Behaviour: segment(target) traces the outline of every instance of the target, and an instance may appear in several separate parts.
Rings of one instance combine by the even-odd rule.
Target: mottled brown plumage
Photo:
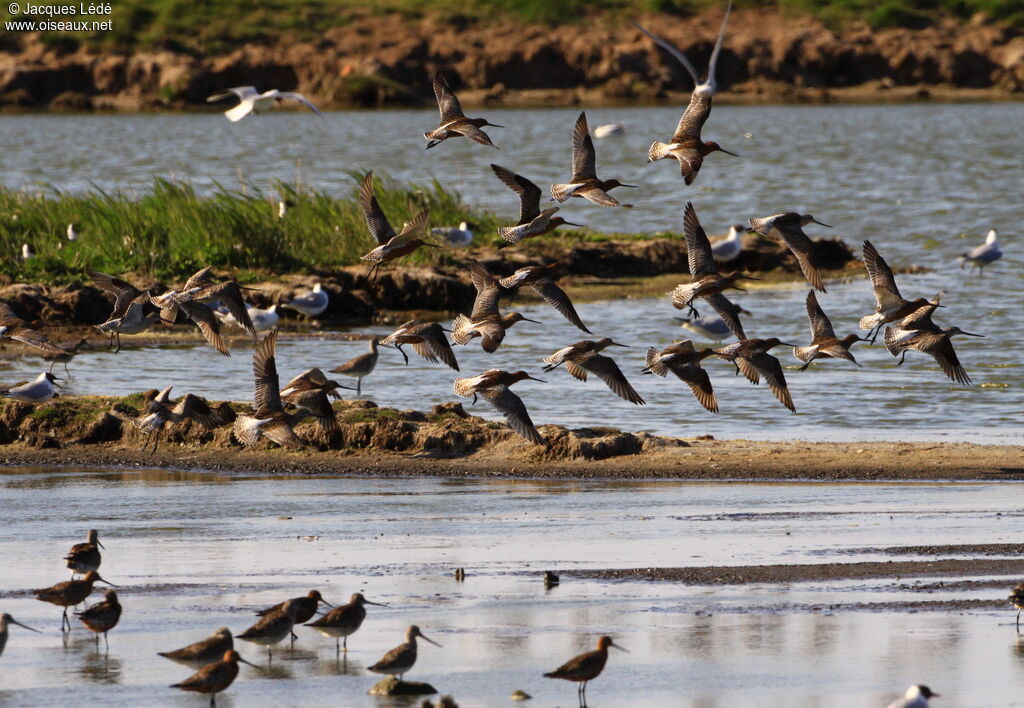
[[[102,560],[99,549],[103,547],[98,538],[98,530],[90,529],[88,533],[86,542],[74,544],[64,558],[67,567],[75,573],[82,574],[98,570]]]
[[[576,682],[578,686],[578,694],[581,704],[585,704],[586,684],[601,674],[606,664],[608,656],[608,647],[614,647],[625,652],[625,649],[618,645],[608,636],[601,636],[598,641],[596,649],[576,656],[571,659],[553,671],[543,674],[546,678],[553,678]]]
[[[406,642],[389,651],[379,661],[368,667],[368,670],[389,675],[398,675],[401,680],[405,673],[413,667],[417,658],[417,645],[416,641],[418,637],[438,647],[442,646],[423,635],[417,625],[411,625],[406,632]]]
[[[571,197],[583,198],[601,206],[631,208],[632,204],[622,204],[608,194],[611,189],[618,187],[637,187],[633,185],[624,184],[615,179],[601,180],[596,175],[596,151],[590,135],[585,112],[581,112],[574,126],[573,134],[572,175],[569,184],[553,184],[550,191],[553,199],[560,203]]]
[[[221,627],[210,636],[202,640],[170,652],[158,652],[160,656],[185,664],[200,665],[205,665],[223,658],[224,653],[233,649],[233,638],[229,628]]]
[[[347,651],[347,637],[359,629],[366,616],[365,604],[383,606],[378,603],[369,601],[360,593],[354,593],[347,604],[336,607],[323,616],[312,622],[305,625],[313,628],[325,636],[335,638],[338,652]]]
[[[491,141],[488,135],[480,129],[486,126],[497,127],[505,127],[500,125],[489,123],[485,118],[467,118],[464,114],[457,98],[450,88],[444,76],[439,71],[433,78],[433,87],[440,114],[440,119],[438,127],[423,134],[424,138],[428,141],[426,149],[430,149],[446,139],[463,136],[483,145],[497,148]]]
[[[510,427],[517,433],[536,444],[545,444],[545,440],[535,427],[521,399],[508,388],[512,385],[526,379],[544,382],[529,375],[525,371],[509,372],[492,368],[475,377],[457,378],[454,383],[454,394],[463,397],[472,396],[475,404],[478,395],[483,397],[504,415]]]
[[[648,349],[644,373],[651,373],[664,377],[670,371],[687,384],[700,404],[709,411],[715,413],[719,411],[717,400],[707,372],[701,367],[700,362],[714,353],[712,349],[706,348],[698,351],[688,339],[674,344],[661,350],[652,347]]]
[[[94,569],[86,573],[84,577],[80,579],[61,582],[47,588],[33,590],[36,599],[56,605],[64,608],[61,625],[62,631],[66,625],[70,631],[70,623],[67,617],[67,608],[80,604],[91,594],[95,582],[102,582],[113,585],[100,577]]]
[[[122,613],[122,607],[119,602],[116,591],[112,589],[107,589],[104,594],[104,600],[87,608],[83,612],[75,613],[81,622],[91,631],[95,633],[97,642],[101,632],[104,636],[104,640],[109,648],[107,633],[116,626]]]
[[[249,662],[245,660],[234,650],[224,652],[222,660],[208,664],[191,676],[182,681],[170,686],[182,690],[211,695],[210,702],[211,707],[215,706],[215,694],[226,690],[236,678],[239,672],[238,662],[254,666]]]

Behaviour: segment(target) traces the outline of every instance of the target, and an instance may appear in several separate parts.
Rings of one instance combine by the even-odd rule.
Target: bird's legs
[[[402,355],[406,365],[408,365],[409,361],[407,354],[404,351],[401,346],[402,345],[397,343],[396,342],[395,347]]]
[[[61,630],[63,634],[65,627],[66,623],[68,633],[71,629],[70,620],[69,622],[67,615],[67,606],[65,606],[63,612],[61,626]]]
[[[897,362],[897,366],[902,366],[904,362],[907,349],[902,351],[900,360]]]

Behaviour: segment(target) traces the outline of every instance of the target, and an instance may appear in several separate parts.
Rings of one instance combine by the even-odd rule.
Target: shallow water
[[[359,591],[389,607],[372,607],[344,662],[336,662],[333,642],[300,628],[294,651],[277,651],[269,671],[263,649],[239,642],[243,656],[265,667],[261,672],[244,666],[240,679],[221,699],[224,706],[415,705],[366,697],[376,677],[365,670],[415,622],[444,648],[424,645],[410,679],[427,680],[468,707],[514,705],[507,697],[515,688],[529,692],[538,706],[571,706],[574,686],[539,677],[607,632],[631,651],[612,654],[604,675],[590,685],[590,706],[880,706],[912,682],[925,682],[944,694],[943,706],[1018,706],[1024,693],[1024,645],[1012,628],[1013,610],[910,614],[843,610],[850,603],[1004,597],[1012,577],[971,591],[912,592],[909,580],[710,587],[663,583],[579,581],[566,573],[560,586],[545,592],[539,576],[546,569],[823,562],[822,552],[896,545],[1015,542],[1024,530],[1015,484],[792,484],[323,478],[272,477],[141,470],[0,470],[0,508],[19,510],[0,530],[0,552],[7,562],[0,583],[0,607],[46,634],[14,629],[0,665],[0,705],[47,706],[75,701],[111,706],[203,704],[203,699],[166,688],[190,671],[154,655],[201,638],[222,624],[240,632],[254,619],[251,610],[317,587],[332,602]],[[99,652],[77,623],[65,647],[58,632],[59,609],[30,599],[25,589],[66,579],[59,557],[90,527],[97,527],[106,546],[102,574],[119,585],[125,615],[110,636],[110,654]],[[880,554],[852,552],[838,559],[844,562],[886,559]],[[464,584],[451,577],[456,567],[467,569]]]
[[[684,189],[673,163],[643,164],[650,137],[669,133],[678,117],[678,108],[604,108],[588,111],[591,127],[618,120],[626,124],[625,136],[597,141],[599,173],[644,185],[644,190],[621,190],[638,208],[624,211],[574,203],[565,205],[566,217],[599,230],[646,231],[679,230],[683,203],[692,198],[709,233],[723,233],[729,224],[782,210],[810,211],[836,229],[809,228],[813,236],[840,236],[853,246],[869,238],[893,266],[917,264],[934,269],[930,274],[898,277],[904,296],[917,297],[946,292],[937,322],[988,335],[986,339],[956,338],[956,350],[978,388],[964,389],[945,378],[930,357],[912,352],[900,369],[881,345],[853,348],[863,370],[845,362],[820,363],[804,374],[785,347],[775,351],[783,358],[798,414],[780,407],[765,387],[753,389],[724,362],[708,362],[720,400],[721,416],[706,414],[678,380],[652,381],[639,375],[646,347],[693,336],[678,328],[668,299],[603,302],[578,307],[596,336],[611,336],[636,348],[611,351],[649,405],[638,409],[618,399],[598,382],[577,383],[561,370],[546,375],[547,386],[527,382],[516,387],[538,423],[615,426],[664,434],[760,438],[962,440],[1018,443],[1024,430],[1024,371],[1018,353],[1024,345],[1019,315],[1024,287],[1016,226],[1024,220],[1019,149],[1024,103],[955,105],[716,107],[705,133],[743,156],[711,155],[695,187]],[[256,186],[295,178],[297,161],[304,181],[341,195],[353,189],[347,170],[379,169],[408,182],[438,176],[468,199],[513,217],[517,201],[486,167],[493,160],[522,172],[542,185],[567,177],[570,129],[577,109],[485,111],[509,129],[493,131],[500,152],[452,140],[424,155],[419,133],[435,119],[434,110],[329,113],[324,121],[303,113],[274,113],[233,126],[220,115],[9,115],[0,122],[0,140],[5,146],[4,185],[29,186],[42,180],[73,191],[97,186],[144,189],[154,175],[188,177],[199,185],[237,183],[236,169]],[[175,383],[178,395],[187,391],[214,398],[245,399],[251,390],[249,351],[241,344],[229,361],[207,348],[101,354],[80,359],[68,393],[124,393]],[[585,336],[547,307],[518,308],[546,326],[520,323],[493,357],[472,346],[456,351],[467,375],[495,367],[539,374],[540,358]],[[403,368],[397,352],[386,351],[377,373],[367,380],[366,393],[381,405],[419,409],[451,399],[451,371],[417,361]],[[749,336],[810,342],[804,307],[807,285],[801,282],[788,287],[753,292],[738,299],[753,315],[744,319]],[[284,378],[313,365],[331,367],[362,351],[362,344],[281,341],[279,363]],[[875,304],[866,280],[829,284],[829,293],[818,298],[842,336]],[[989,226],[1001,227],[1006,255],[983,279],[960,270],[954,257],[980,242]],[[39,373],[38,359],[25,359],[0,375],[5,382]],[[392,143],[382,154],[379,136],[386,131]],[[493,417],[482,403],[475,412]]]

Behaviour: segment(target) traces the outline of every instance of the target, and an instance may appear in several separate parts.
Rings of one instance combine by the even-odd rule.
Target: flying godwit
[[[223,655],[223,660],[208,664],[191,676],[180,682],[169,687],[210,695],[210,708],[215,706],[215,695],[227,689],[237,677],[239,670],[238,663],[243,663],[258,668],[253,664],[245,660],[234,650],[228,650]]]
[[[400,681],[405,673],[413,667],[417,658],[417,637],[440,648],[442,646],[423,635],[418,626],[412,625],[406,631],[406,642],[389,651],[378,661],[367,669],[379,673],[393,675],[397,675]]]
[[[903,697],[893,701],[889,704],[887,708],[929,708],[929,699],[933,697],[937,697],[941,695],[932,691],[927,685],[914,685],[907,690]]]
[[[452,328],[452,343],[465,346],[473,338],[480,337],[483,350],[491,354],[500,346],[508,329],[519,321],[524,321],[541,324],[515,311],[501,316],[498,309],[498,302],[502,293],[502,288],[498,280],[492,276],[482,264],[475,260],[469,259],[469,268],[473,284],[477,292],[470,317],[460,314],[455,318]]]
[[[661,350],[652,347],[648,349],[644,373],[652,373],[664,378],[669,370],[687,384],[698,401],[704,408],[713,413],[719,413],[717,400],[708,373],[699,365],[702,360],[714,354],[713,349],[707,348],[697,351],[691,342],[687,340],[672,345]]]
[[[104,548],[98,537],[98,531],[94,529],[89,529],[86,542],[74,544],[64,558],[66,565],[73,573],[84,574],[90,571],[97,571],[101,564],[102,559],[99,548]]]
[[[756,385],[760,382],[760,376],[764,376],[771,391],[782,404],[792,411],[796,412],[784,375],[780,361],[768,353],[770,349],[782,345],[795,347],[796,345],[783,342],[775,338],[742,340],[713,350],[716,356],[734,363],[739,371],[752,383]]]
[[[380,341],[381,345],[394,345],[403,356],[406,364],[408,364],[408,357],[401,346],[405,344],[411,344],[415,352],[421,357],[432,363],[440,361],[458,372],[459,367],[453,351],[445,335],[443,328],[438,323],[421,323],[415,320],[411,320],[405,323],[391,334]]]
[[[202,640],[170,652],[159,652],[158,655],[183,664],[203,666],[222,658],[226,652],[233,649],[233,638],[229,628],[221,627],[210,636]]]
[[[295,448],[303,447],[304,443],[295,434],[292,428],[290,416],[284,411],[279,391],[280,387],[275,354],[278,329],[268,333],[256,346],[253,357],[253,369],[255,381],[254,410],[253,415],[238,415],[234,423],[233,431],[236,438],[244,445],[249,446],[253,445],[262,437],[266,437],[280,446]]]
[[[446,139],[455,137],[464,136],[480,144],[497,148],[491,141],[489,137],[481,128],[486,126],[495,127],[505,127],[500,125],[489,123],[485,118],[467,118],[464,114],[458,99],[452,91],[443,75],[439,71],[433,78],[433,87],[440,114],[440,119],[438,127],[422,134],[427,141],[426,149],[430,149]]]
[[[119,602],[116,591],[112,589],[107,589],[104,594],[104,600],[89,607],[82,612],[75,614],[85,626],[96,634],[96,640],[98,645],[99,634],[103,633],[105,645],[109,648],[107,633],[117,625],[122,612],[122,608]]]
[[[957,327],[940,328],[931,321],[931,314],[938,305],[936,304],[930,308],[922,308],[902,320],[899,327],[885,327],[885,346],[894,357],[899,356],[898,366],[903,365],[907,350],[915,350],[932,356],[949,379],[966,386],[972,385],[971,379],[962,366],[952,344],[952,337],[958,335],[983,338],[985,336],[964,331]]]
[[[15,340],[31,346],[41,351],[45,354],[54,355],[67,354],[66,350],[57,346],[45,335],[30,326],[22,319],[18,317],[6,302],[0,301],[0,338],[5,338]]]
[[[691,278],[690,284],[680,284],[671,293],[673,306],[679,309],[689,308],[691,315],[699,316],[693,305],[694,298],[702,298],[711,305],[738,339],[745,339],[745,334],[738,315],[740,309],[722,293],[727,289],[745,290],[737,284],[740,279],[756,279],[744,273],[733,273],[724,276],[719,273],[713,257],[710,243],[691,203],[687,202],[684,212],[684,236],[686,240],[688,261]]]
[[[730,0],[709,63],[706,80],[702,83],[693,65],[682,52],[670,43],[636,24],[637,28],[676,58],[693,79],[695,87],[692,93],[690,103],[680,119],[670,143],[655,142],[649,147],[648,160],[652,162],[671,156],[677,159],[686,185],[692,184],[701,168],[704,157],[713,152],[720,151],[733,156],[737,155],[726,150],[713,141],[704,142],[701,138],[701,130],[711,112],[713,96],[717,91],[716,68],[722,45],[731,8]]]
[[[545,266],[529,266],[516,270],[512,275],[498,281],[503,291],[503,295],[507,293],[515,293],[521,286],[528,285],[548,304],[552,306],[570,322],[586,333],[591,334],[578,315],[568,295],[556,284],[553,274],[561,266],[557,263],[552,263]]]
[[[347,651],[347,637],[359,629],[366,616],[365,605],[384,606],[380,603],[368,601],[361,593],[354,593],[347,604],[336,607],[323,616],[305,625],[311,627],[325,636],[335,638],[338,652]]]
[[[585,112],[581,112],[575,124],[573,133],[572,174],[569,184],[553,184],[550,190],[552,198],[559,203],[566,201],[570,197],[578,197],[586,199],[601,206],[631,208],[632,204],[622,204],[608,194],[611,189],[618,187],[627,187],[636,188],[637,186],[622,183],[615,179],[599,180],[596,174],[596,151],[589,132]]]
[[[360,188],[359,196],[360,202],[368,229],[379,245],[361,258],[372,263],[366,277],[370,279],[383,263],[393,260],[408,254],[422,246],[439,247],[416,237],[426,226],[429,211],[425,209],[421,210],[411,221],[404,223],[400,232],[396,233],[384,214],[374,193],[372,170],[366,174]]]
[[[308,414],[314,417],[320,432],[328,440],[339,429],[337,416],[330,399],[340,397],[337,388],[352,390],[351,387],[343,386],[334,380],[328,380],[320,369],[314,368],[304,372],[294,378],[280,390],[280,396],[283,403],[295,406],[302,412],[301,418]],[[292,416],[292,424],[296,424],[300,418]]]
[[[41,632],[16,620],[9,613],[2,613],[0,616],[0,656],[2,656],[9,634],[9,625],[16,625],[37,633]]]
[[[149,303],[160,309],[160,320],[166,326],[171,326],[175,323],[178,311],[185,313],[189,320],[196,324],[207,343],[220,353],[226,356],[230,356],[229,350],[220,333],[219,322],[211,307],[190,298],[200,290],[198,287],[180,292],[174,289],[159,296],[149,296]]]
[[[1016,617],[1016,626],[1018,633],[1020,630],[1020,619],[1021,611],[1024,610],[1024,582],[1014,587],[1008,599],[1018,611]]]
[[[978,270],[979,274],[983,274],[983,270],[984,266],[989,265],[1000,259],[1003,254],[998,242],[998,231],[994,228],[989,230],[984,244],[974,248],[960,257],[961,263],[961,270],[968,262]]]
[[[578,697],[581,707],[586,705],[586,684],[601,674],[607,661],[609,647],[614,647],[622,651],[627,651],[606,635],[599,638],[596,650],[579,654],[551,672],[545,673],[543,677],[561,679],[578,683]]]
[[[78,580],[71,580],[58,583],[48,588],[32,590],[36,599],[63,607],[61,628],[63,632],[65,625],[70,632],[71,626],[67,616],[67,608],[80,604],[91,594],[94,583],[101,582],[116,587],[99,576],[97,572],[93,570],[86,573],[84,577]]]
[[[560,207],[551,207],[542,211],[540,207],[541,191],[533,182],[524,177],[496,164],[491,164],[491,168],[501,181],[519,196],[520,202],[519,219],[514,227],[498,227],[497,232],[506,242],[515,244],[527,238],[542,236],[562,225],[581,226],[554,215]]]
[[[600,341],[584,340],[563,348],[543,360],[547,365],[543,370],[550,371],[564,363],[570,374],[579,380],[586,381],[588,372],[596,375],[617,395],[627,401],[639,405],[644,405],[645,401],[631,386],[614,360],[598,353],[609,346],[629,347],[604,337]]]
[[[893,272],[871,243],[865,239],[863,246],[863,260],[871,282],[876,302],[875,313],[861,318],[859,322],[860,329],[870,331],[869,338],[873,343],[876,339],[884,324],[908,317],[918,310],[933,304],[923,297],[912,301],[902,297],[896,284]]]
[[[337,373],[356,378],[357,382],[357,396],[361,395],[361,380],[373,372],[378,361],[379,355],[379,337],[373,336],[369,341],[369,351],[353,358],[339,366],[331,370],[331,373]]]
[[[189,307],[182,307],[185,302],[209,306],[218,305],[227,309],[237,324],[247,331],[255,338],[256,331],[243,298],[242,287],[234,280],[217,281],[212,266],[207,266],[194,273],[180,289],[170,291],[159,297],[162,309],[161,316],[166,324],[173,324],[177,316],[177,308],[181,309],[202,328],[210,318],[205,309],[199,310]],[[208,307],[210,315],[213,311],[212,307]]]
[[[830,228],[832,227],[817,220],[812,215],[789,212],[761,218],[750,218],[750,223],[756,232],[766,237],[778,240],[787,246],[796,258],[803,274],[814,288],[822,292],[827,292],[823,284],[818,268],[818,261],[814,242],[803,232],[802,227],[812,223]]]
[[[169,386],[154,396],[146,395],[144,399],[144,412],[132,420],[134,427],[147,437],[144,450],[153,442],[152,452],[156,451],[160,437],[167,426],[189,421],[194,421],[211,430],[227,423],[218,411],[213,409],[206,400],[190,393],[183,396],[181,400],[175,404],[171,401],[170,394],[173,386]]]
[[[263,616],[258,621],[236,637],[267,648],[268,654],[268,661],[272,659],[272,647],[290,635],[292,630],[299,607],[288,599],[278,610]]]
[[[509,372],[492,368],[475,377],[456,378],[454,384],[454,393],[461,397],[473,397],[475,404],[478,394],[504,415],[510,427],[517,433],[536,444],[543,445],[545,440],[535,427],[523,402],[509,387],[517,382],[528,379],[545,383],[544,381],[528,375],[526,371]]]
[[[320,315],[327,309],[330,300],[328,292],[324,290],[321,283],[317,282],[310,291],[301,292],[290,300],[287,304],[287,307],[298,312],[308,318],[314,318]]]
[[[52,399],[56,393],[56,382],[59,378],[48,372],[42,372],[33,381],[20,383],[8,388],[0,388],[0,397],[7,398],[25,403],[36,404],[44,403]]]
[[[821,358],[830,358],[845,359],[859,366],[849,349],[856,341],[867,341],[854,333],[849,335],[840,340],[836,337],[830,320],[825,314],[819,305],[814,290],[808,292],[806,300],[806,308],[812,334],[812,344],[805,347],[794,347],[793,355],[804,363],[800,371],[806,370],[814,359]]]
[[[115,296],[115,305],[108,319],[95,327],[98,331],[110,334],[110,343],[108,348],[113,348],[115,353],[120,350],[120,334],[136,334],[146,330],[160,319],[160,310],[151,305],[149,293],[141,290],[125,281],[101,272],[90,271],[89,275],[98,287]]]
[[[312,102],[300,93],[280,91],[276,89],[271,89],[261,93],[252,86],[228,88],[224,92],[213,95],[207,98],[207,102],[215,102],[234,96],[238,98],[239,104],[223,113],[232,122],[238,122],[250,114],[261,114],[267,112],[277,103],[282,103],[287,100],[297,101],[311,110],[322,118],[322,114]]]

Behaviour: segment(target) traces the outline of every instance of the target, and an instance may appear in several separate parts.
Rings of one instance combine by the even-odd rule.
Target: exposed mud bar
[[[962,443],[821,443],[669,438],[605,428],[568,429],[557,425],[539,425],[547,445],[528,443],[504,425],[467,414],[460,403],[440,404],[428,412],[382,408],[368,401],[342,401],[335,404],[339,428],[329,439],[321,438],[312,422],[301,422],[295,429],[307,446],[299,451],[279,449],[266,442],[245,449],[233,437],[230,424],[211,429],[187,421],[166,431],[157,452],[143,452],[145,439],[130,422],[139,414],[143,398],[138,394],[126,398],[62,397],[38,406],[6,402],[0,410],[0,465],[32,465],[120,466],[266,473],[601,479],[781,480],[862,481],[907,480],[1024,480],[1024,447]],[[218,404],[237,413],[247,411],[245,404]]]

